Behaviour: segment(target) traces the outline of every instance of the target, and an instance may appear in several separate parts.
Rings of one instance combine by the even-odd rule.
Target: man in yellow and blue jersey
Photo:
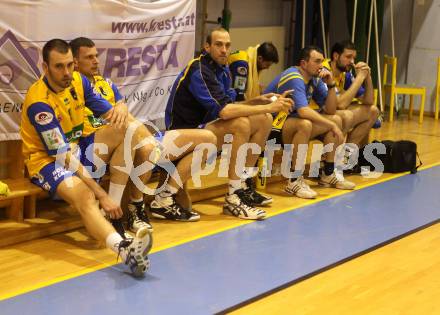
[[[287,91],[292,91],[291,96],[295,104],[295,109],[287,118],[281,130],[282,142],[286,144],[293,144],[292,161],[292,169],[296,170],[291,175],[285,190],[289,193],[298,197],[310,199],[315,198],[317,195],[304,180],[303,176],[305,161],[297,162],[299,145],[308,145],[309,140],[319,137],[323,140],[324,144],[333,144],[333,150],[327,153],[319,183],[325,186],[331,186],[340,189],[354,189],[354,184],[344,179],[339,171],[334,167],[336,148],[345,141],[341,130],[342,122],[340,117],[336,115],[336,106],[337,102],[335,90],[335,83],[331,72],[323,68],[322,64],[324,59],[321,49],[315,46],[307,46],[301,50],[296,66],[288,68],[274,79],[268,86],[265,92],[283,93]],[[312,100],[319,106],[317,110],[310,108]],[[299,164],[300,169],[294,168]]]
[[[228,31],[222,28],[215,28],[209,34],[204,45],[205,52],[199,57],[191,61],[175,80],[166,108],[165,122],[168,130],[188,128],[211,130],[217,137],[217,149],[220,150],[225,142],[232,142],[230,153],[231,157],[228,168],[229,190],[223,208],[224,213],[244,219],[259,220],[265,217],[265,211],[255,207],[268,204],[272,202],[271,198],[257,193],[253,187],[245,183],[246,179],[242,170],[236,170],[237,160],[243,158],[245,168],[254,167],[260,153],[244,154],[238,155],[239,149],[243,144],[254,143],[264,150],[264,146],[271,129],[272,119],[271,113],[277,112],[282,110],[289,111],[293,103],[290,99],[279,97],[274,103],[268,99],[273,95],[264,95],[242,103],[236,102],[236,93],[231,84],[231,76],[227,63],[231,42]]]
[[[201,143],[216,143],[216,138],[209,130],[189,130],[170,131],[163,134],[159,133],[155,138],[162,149],[162,154],[158,159],[159,164],[164,159],[176,162],[176,168],[172,164],[173,171],[175,171],[183,184],[188,180],[191,174],[191,163],[194,149]],[[99,93],[113,105],[115,110],[120,110],[128,113],[128,121],[136,120],[128,111],[122,96],[114,83],[110,79],[99,76],[99,62],[97,49],[93,41],[83,36],[70,41],[77,69],[91,81],[95,91]],[[161,219],[167,219],[179,221],[196,221],[201,218],[199,214],[183,207],[176,201],[176,193],[180,188],[174,176],[170,176],[162,191],[156,195],[153,205],[150,209],[153,217]],[[152,227],[144,208],[144,198],[142,190],[133,184],[130,188],[130,201],[128,205],[128,228],[134,232],[143,226],[147,226],[151,231]],[[98,128],[107,128],[101,124],[101,120],[89,111],[86,123],[86,131]],[[137,150],[134,161],[135,166],[142,165],[149,157],[149,151],[142,147]],[[134,134],[140,143],[144,138],[153,137],[144,125],[140,124]],[[139,176],[145,186],[152,172],[147,172]],[[186,147],[181,153],[168,152],[175,147],[180,148]]]
[[[246,50],[238,50],[230,54],[228,58],[229,67],[232,77],[232,84],[237,94],[236,101],[243,101],[246,99],[251,99],[262,94],[259,79],[261,71],[269,68],[274,63],[278,63],[279,59],[276,47],[270,42],[265,42],[255,47],[250,47]]]
[[[119,167],[127,167],[124,162],[123,150],[124,128],[116,128],[114,123],[121,118],[114,110],[111,104],[94,91],[88,79],[74,70],[73,56],[69,44],[61,39],[54,39],[47,42],[43,48],[43,65],[44,75],[29,88],[24,102],[20,133],[23,141],[23,149],[27,169],[32,182],[48,191],[52,197],[56,195],[66,201],[79,212],[86,228],[93,237],[106,243],[108,247],[122,257],[135,276],[142,276],[149,266],[147,254],[151,246],[151,237],[148,229],[140,229],[134,238],[124,239],[102,215],[100,208],[110,217],[116,219],[122,216],[119,196],[128,179],[128,174],[117,169]],[[84,110],[87,106],[97,116],[107,120],[112,127],[102,131],[93,133],[86,137],[82,137],[84,126]],[[102,174],[102,169],[105,164],[96,170],[95,159],[110,165],[110,184],[115,186],[112,192],[107,193],[93,180]],[[92,155],[95,145],[106,146],[107,155]]]
[[[347,143],[352,143],[360,147],[363,143],[366,137],[368,142],[368,135],[372,127],[376,124],[379,113],[378,107],[374,104],[374,92],[370,67],[364,62],[359,62],[355,63],[357,53],[355,45],[350,40],[345,40],[334,44],[331,51],[331,60],[324,60],[324,67],[331,71],[335,79],[336,86],[335,89],[337,97],[337,113],[343,120],[343,128],[345,133],[347,133]],[[353,75],[352,71],[356,72]]]

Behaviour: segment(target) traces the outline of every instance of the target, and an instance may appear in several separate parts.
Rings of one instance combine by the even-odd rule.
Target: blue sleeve
[[[115,98],[115,103],[116,103],[124,98],[122,96],[120,93],[117,87],[114,83],[111,83],[111,87],[113,91]]]
[[[92,111],[95,117],[99,117],[106,113],[112,109],[112,105],[106,100],[102,97],[100,93],[96,93],[93,89],[89,80],[85,76],[81,74],[84,93],[85,105],[87,107]]]
[[[244,97],[247,85],[248,73],[249,69],[248,62],[244,60],[237,60],[229,65],[229,68],[231,72],[232,77],[233,87],[235,90],[237,94],[237,101],[242,101],[245,99]]]
[[[234,103],[237,99],[237,93],[235,89],[233,88],[231,83],[232,81],[232,76],[230,70],[228,66],[227,65],[224,69],[223,74],[224,75],[223,86],[226,87],[226,91],[225,92],[230,98]]]
[[[313,93],[312,97],[315,102],[322,108],[325,104],[327,98],[328,92],[328,90],[326,84],[320,79],[317,80],[317,85]]]
[[[189,84],[189,89],[191,93],[194,97],[209,113],[209,117],[214,118],[218,118],[221,110],[228,104],[233,102],[230,96],[226,94],[222,86],[215,76],[215,75],[209,68],[202,66],[198,69],[197,69],[192,73]]]
[[[44,145],[49,156],[52,156],[69,151],[70,147],[68,141],[52,108],[46,103],[39,102],[31,105],[27,110],[27,114],[30,121],[39,135],[41,141]]]
[[[304,81],[299,78],[293,78],[282,84],[283,85],[278,86],[278,93],[281,94],[286,91],[289,90],[293,90],[292,97],[293,100],[295,104],[295,109],[298,109],[303,107],[307,107],[309,104],[307,97],[306,85],[305,85]]]
[[[279,81],[281,77],[281,74],[278,74],[276,78],[271,81],[264,90],[263,93],[263,94],[272,93],[278,93],[278,88],[277,88]]]
[[[345,79],[344,90],[348,90],[349,89],[351,85],[354,80],[354,77],[352,73],[347,71]],[[361,86],[357,92],[356,91],[355,98],[360,97],[365,94],[365,89],[361,84]]]

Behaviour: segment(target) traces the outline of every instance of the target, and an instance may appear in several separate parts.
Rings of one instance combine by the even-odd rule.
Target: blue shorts
[[[66,179],[77,175],[71,171],[64,168],[65,167],[56,162],[52,162],[44,166],[36,175],[31,178],[31,182],[45,190],[48,191],[52,198],[55,198],[58,185]],[[76,153],[77,158],[80,160],[81,164],[87,168],[89,172],[92,171],[96,171],[96,167],[92,160],[93,155],[90,155],[90,152],[93,153],[94,133],[86,137],[82,138],[81,137],[78,143],[78,150]],[[87,157],[87,156],[91,158],[89,159]]]

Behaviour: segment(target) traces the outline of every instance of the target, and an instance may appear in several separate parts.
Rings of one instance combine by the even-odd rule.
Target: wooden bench
[[[6,208],[6,217],[9,219],[20,222],[25,218],[35,218],[36,214],[36,203],[37,195],[43,192],[43,190],[37,186],[31,183],[29,179],[25,177],[24,166],[24,160],[22,154],[22,142],[18,140],[1,142],[2,149],[6,156],[0,160],[0,168],[2,168],[2,175],[1,181],[5,183],[9,186],[10,193],[8,196],[0,195],[0,207]]]

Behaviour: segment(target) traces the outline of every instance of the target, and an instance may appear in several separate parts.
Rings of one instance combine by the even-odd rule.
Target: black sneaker
[[[122,219],[111,219],[107,218],[114,228],[119,235],[124,239],[130,238],[132,237],[128,234],[126,232],[123,225]]]
[[[128,206],[127,221],[127,228],[131,231],[135,233],[142,227],[146,227],[151,233],[153,230],[153,228],[145,211],[144,203],[142,202],[136,203],[138,202],[134,203],[129,203]]]
[[[273,202],[273,200],[271,197],[267,196],[261,194],[256,191],[256,186],[254,181],[253,178],[246,178],[245,182],[248,188],[244,190],[245,192],[248,196],[248,200],[251,206],[262,206],[267,205]]]
[[[153,200],[150,205],[150,210],[151,214],[154,218],[181,221],[191,222],[200,220],[200,216],[198,213],[184,209],[182,206],[177,203],[176,204],[175,195],[171,195],[170,197],[166,197],[171,199],[171,204],[168,205],[156,200]]]

